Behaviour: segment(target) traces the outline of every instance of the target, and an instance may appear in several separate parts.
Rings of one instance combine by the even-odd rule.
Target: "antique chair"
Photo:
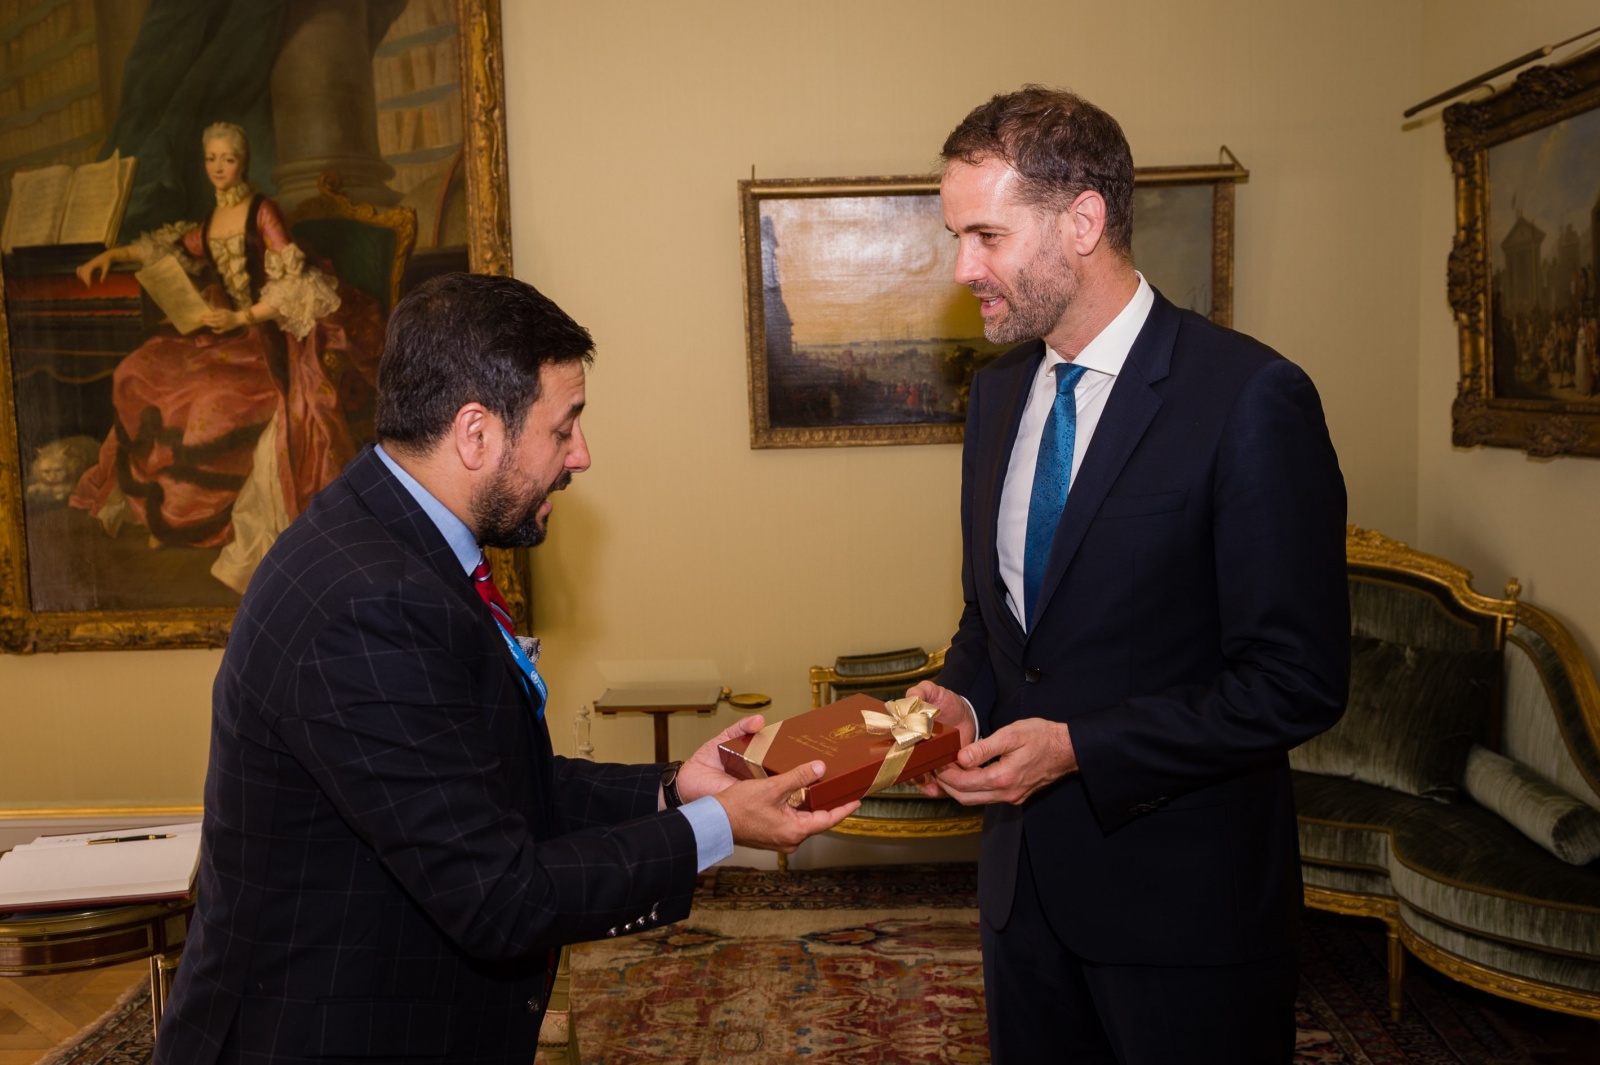
[[[342,195],[339,175],[329,172],[318,178],[319,194],[296,206],[289,221],[291,231],[307,252],[331,260],[339,278],[376,299],[385,318],[400,296],[401,281],[416,240],[416,213],[409,207],[383,208],[355,202]]]
[[[909,784],[899,784],[864,799],[860,809],[831,830],[841,835],[903,839],[959,836],[978,832],[982,825],[982,811],[967,807],[949,798],[929,798]],[[945,649],[929,653],[918,647],[880,653],[840,656],[832,666],[812,666],[810,672],[813,709],[857,693],[888,701],[903,696],[908,686],[937,676],[943,665]],[[778,855],[779,871],[787,871],[787,855]]]

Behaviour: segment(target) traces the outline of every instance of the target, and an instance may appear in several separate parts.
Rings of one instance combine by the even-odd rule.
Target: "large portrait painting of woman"
[[[0,648],[15,650],[219,644],[251,576],[276,537],[371,439],[376,378],[388,309],[418,280],[451,269],[508,272],[497,4],[492,0],[18,0],[6,7],[0,63],[0,205],[5,327],[0,343],[0,379],[9,393],[0,418]],[[526,612],[526,563],[504,559],[519,612]]]

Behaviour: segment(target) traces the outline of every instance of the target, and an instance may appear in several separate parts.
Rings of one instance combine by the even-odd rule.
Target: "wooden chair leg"
[[[1403,982],[1405,962],[1405,952],[1396,923],[1389,923],[1387,931],[1388,961],[1388,992],[1390,1016],[1392,1021],[1398,1023],[1402,1017],[1403,994]]]

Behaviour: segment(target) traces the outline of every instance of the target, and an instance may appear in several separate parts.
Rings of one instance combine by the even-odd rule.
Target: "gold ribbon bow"
[[[933,718],[938,714],[938,708],[913,696],[885,702],[883,712],[864,708],[861,715],[870,733],[892,735],[894,742],[867,792],[870,796],[896,782],[908,761],[915,745],[931,737]]]

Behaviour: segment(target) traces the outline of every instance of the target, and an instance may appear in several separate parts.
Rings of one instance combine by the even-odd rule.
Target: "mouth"
[[[973,293],[980,301],[980,313],[986,318],[998,313],[1005,303],[1005,298],[997,294]]]

